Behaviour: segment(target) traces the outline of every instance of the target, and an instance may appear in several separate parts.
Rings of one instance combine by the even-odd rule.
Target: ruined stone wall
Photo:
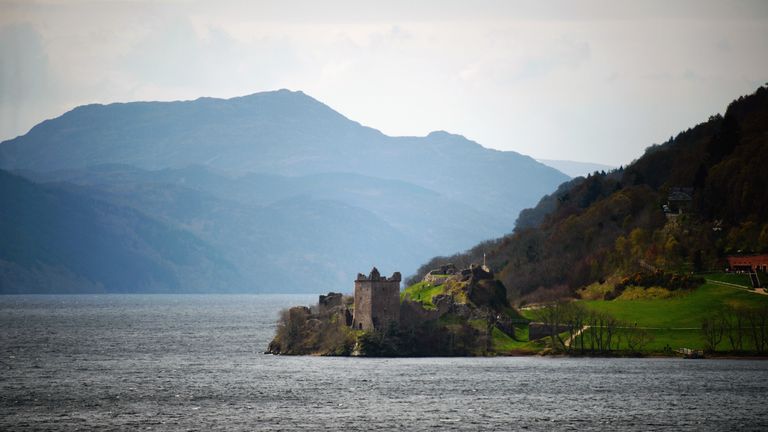
[[[413,302],[409,300],[404,300],[400,306],[400,326],[405,329],[414,327],[422,323],[439,319],[441,315],[441,311],[436,309],[432,310],[428,310],[423,308],[420,303]]]
[[[558,324],[554,325],[545,323],[535,322],[530,322],[529,325],[529,340],[531,341],[551,336],[555,334],[561,333],[569,330],[570,326],[563,324]]]
[[[355,282],[353,328],[365,330],[384,330],[390,322],[399,322],[400,314],[400,274],[396,273],[390,278],[380,277],[375,269],[368,278],[360,274]]]
[[[355,281],[354,300],[353,329],[357,330],[362,329],[368,330],[373,328],[372,315],[371,313],[372,295],[370,283],[366,281]]]

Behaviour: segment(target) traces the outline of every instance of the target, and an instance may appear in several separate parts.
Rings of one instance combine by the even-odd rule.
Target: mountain
[[[573,180],[560,186],[556,192],[544,197],[534,209],[522,212],[515,233],[475,246],[466,252],[447,257],[437,257],[423,265],[411,280],[418,280],[430,269],[451,261],[459,264],[481,261],[485,253],[489,265],[499,276],[515,300],[572,295],[576,289],[614,277],[622,278],[651,268],[677,275],[724,268],[726,254],[768,253],[768,89],[761,86],[755,93],[732,101],[723,115],[713,115],[707,121],[680,133],[666,143],[650,146],[641,157],[624,168]]]
[[[183,102],[149,102],[83,106],[34,127],[28,134],[0,144],[0,165],[37,183],[130,210],[185,233],[210,247],[235,269],[240,278],[233,291],[310,292],[346,290],[356,273],[373,265],[409,273],[430,256],[469,247],[477,241],[511,232],[518,210],[535,203],[542,194],[567,178],[557,171],[518,153],[490,150],[457,135],[436,131],[425,137],[390,137],[350,120],[303,93],[282,90],[226,100],[205,98]],[[211,291],[219,291],[219,282],[210,280]]]
[[[202,165],[231,174],[261,173],[294,176],[339,172],[405,181],[435,191],[455,200],[472,203],[492,214],[514,214],[531,204],[565,178],[561,173],[518,153],[489,150],[463,137],[443,132],[434,132],[425,137],[389,137],[374,129],[362,126],[303,93],[281,90],[225,100],[208,98],[182,102],[144,102],[81,106],[55,119],[44,121],[24,135],[0,144],[0,168],[43,172],[117,163],[152,170]]]
[[[607,171],[617,168],[613,166],[589,162],[584,162],[565,160],[536,159],[537,161],[556,169],[561,172],[573,178],[583,176],[596,172]]]
[[[0,239],[0,293],[135,292],[205,292],[213,289],[227,292],[242,283],[237,270],[212,247],[194,236],[126,207],[118,206],[95,199],[87,194],[37,184],[0,170]]]

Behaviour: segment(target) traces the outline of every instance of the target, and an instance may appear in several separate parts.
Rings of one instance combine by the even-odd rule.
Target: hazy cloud
[[[141,100],[193,99],[201,96],[228,97],[284,87],[307,92],[357,121],[394,135],[423,135],[438,128],[460,133],[490,147],[519,151],[539,158],[584,160],[619,165],[637,157],[644,148],[721,110],[732,99],[765,83],[768,66],[768,2],[651,1],[637,2],[590,1],[578,2],[456,1],[392,2],[357,1],[102,1],[0,2],[1,51],[0,140],[23,133],[39,121],[83,103]]]
[[[15,129],[17,124],[29,117],[38,116],[40,112],[45,111],[47,100],[53,97],[53,89],[49,82],[50,76],[48,59],[40,36],[33,26],[27,23],[14,23],[0,27],[0,131],[10,131]]]

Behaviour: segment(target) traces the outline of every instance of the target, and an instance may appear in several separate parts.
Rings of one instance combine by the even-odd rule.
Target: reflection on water
[[[262,354],[271,336],[278,311],[286,306],[316,302],[316,296],[274,295],[232,296],[200,295],[150,296],[0,296],[0,430],[56,429],[267,430],[661,430],[768,430],[768,361],[728,360],[518,358],[469,358],[375,359],[298,357],[279,357]]]

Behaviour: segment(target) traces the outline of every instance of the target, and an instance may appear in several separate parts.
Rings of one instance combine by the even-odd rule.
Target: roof
[[[688,201],[692,200],[692,199],[691,195],[685,192],[681,191],[672,191],[668,196],[668,200],[671,201]]]
[[[730,265],[743,265],[760,264],[764,264],[768,265],[768,254],[761,254],[757,255],[732,255],[725,257]]]

